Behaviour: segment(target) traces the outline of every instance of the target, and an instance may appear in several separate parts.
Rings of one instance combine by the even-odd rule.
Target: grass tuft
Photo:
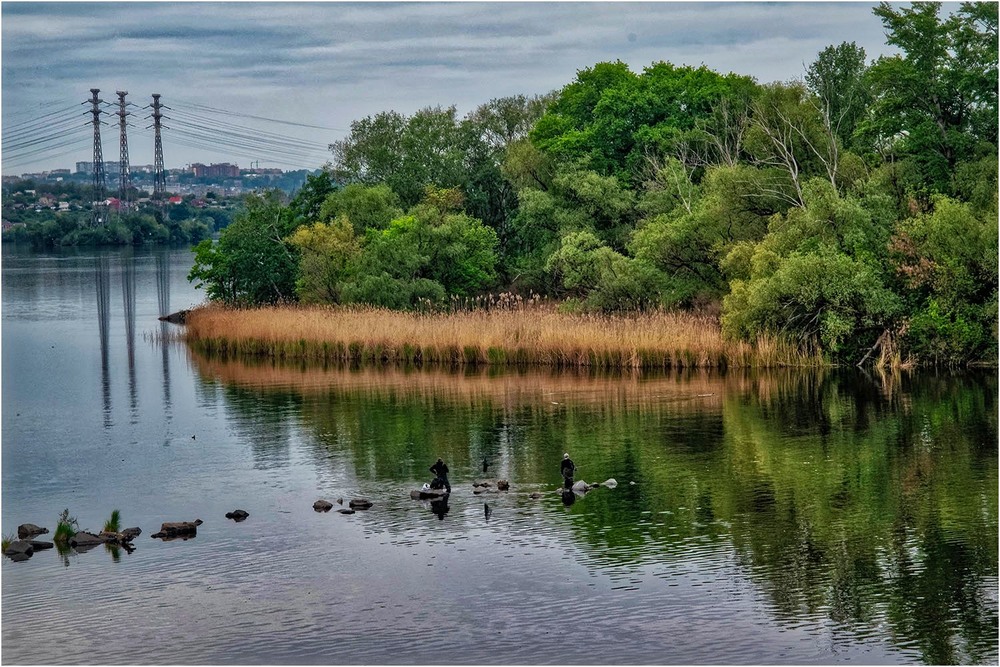
[[[106,532],[110,532],[117,533],[121,531],[120,525],[121,515],[120,510],[116,509],[111,512],[109,520],[105,522],[103,529]]]
[[[57,544],[62,545],[66,545],[79,529],[77,518],[69,516],[68,508],[62,511],[58,519],[57,524],[53,537],[53,541]]]

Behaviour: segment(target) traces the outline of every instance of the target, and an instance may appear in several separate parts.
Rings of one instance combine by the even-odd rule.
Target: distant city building
[[[238,166],[228,163],[222,163],[207,165],[199,163],[195,163],[190,166],[194,175],[197,178],[207,177],[226,178],[238,178],[241,174]]]
[[[81,174],[94,174],[94,163],[92,162],[76,162],[76,173]],[[118,174],[120,167],[120,163],[117,161],[104,161],[104,172],[109,177],[114,174]]]

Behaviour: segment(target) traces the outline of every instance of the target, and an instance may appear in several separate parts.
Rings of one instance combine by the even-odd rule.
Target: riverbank
[[[343,308],[287,306],[252,309],[232,309],[211,305],[191,310],[186,317],[186,340],[205,354],[227,357],[252,356],[323,361],[466,365],[543,365],[557,367],[634,368],[672,368],[824,366],[823,358],[773,338],[760,338],[755,344],[724,339],[716,317],[664,311],[616,316],[563,314],[547,304],[507,309],[481,310],[446,313],[412,313],[373,308]]]

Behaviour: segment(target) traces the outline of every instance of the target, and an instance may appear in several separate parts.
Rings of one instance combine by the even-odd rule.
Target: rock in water
[[[237,509],[233,511],[226,513],[225,517],[228,519],[231,519],[237,522],[241,522],[248,518],[249,514],[247,511],[241,509]]]
[[[328,512],[333,506],[333,504],[325,500],[320,499],[316,501],[313,505],[313,509],[318,512]]]
[[[84,531],[79,531],[72,536],[69,540],[70,547],[88,547],[108,542],[109,538],[102,535],[98,535]]]
[[[611,489],[616,488],[618,484],[616,480],[613,478],[609,478],[609,479],[605,481],[602,485],[606,487]]]
[[[131,542],[138,536],[142,533],[141,529],[138,527],[130,527],[132,528],[127,528],[121,531],[120,536],[121,542]]]
[[[188,310],[182,310],[171,314],[159,317],[158,320],[176,324],[186,324],[186,318],[189,312]]]
[[[346,515],[354,514],[356,510],[352,509],[346,508],[342,508],[338,510],[338,513]]]
[[[26,560],[32,556],[34,549],[30,542],[21,540],[17,540],[8,545],[7,549],[4,551],[4,555],[6,555],[15,561],[21,561]]]
[[[49,532],[47,528],[42,527],[29,523],[18,525],[17,534],[19,539],[23,540],[36,535],[48,533]]]
[[[151,537],[156,538],[168,539],[196,537],[197,527],[203,523],[199,518],[193,522],[166,522],[161,524],[161,528],[159,532],[152,535]]]
[[[355,498],[349,501],[349,508],[356,510],[366,510],[373,506],[373,503],[369,500],[365,498]]]

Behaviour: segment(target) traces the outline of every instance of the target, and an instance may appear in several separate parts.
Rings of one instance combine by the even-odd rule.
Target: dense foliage
[[[410,116],[390,111],[356,121],[345,139],[331,146],[334,162],[287,205],[254,197],[217,245],[202,243],[192,277],[205,283],[212,297],[242,304],[295,299],[315,303],[367,303],[399,308],[423,308],[496,289],[553,296],[567,308],[606,312],[663,307],[717,311],[726,335],[752,340],[761,335],[781,335],[840,362],[949,363],[995,360],[997,331],[997,6],[967,2],[947,17],[936,2],[899,9],[883,2],[874,11],[897,54],[870,61],[854,42],[827,47],[806,69],[802,81],[761,83],[744,76],[657,61],[636,74],[621,62],[597,63],[551,96],[495,99],[461,118],[454,107],[424,109]]]

